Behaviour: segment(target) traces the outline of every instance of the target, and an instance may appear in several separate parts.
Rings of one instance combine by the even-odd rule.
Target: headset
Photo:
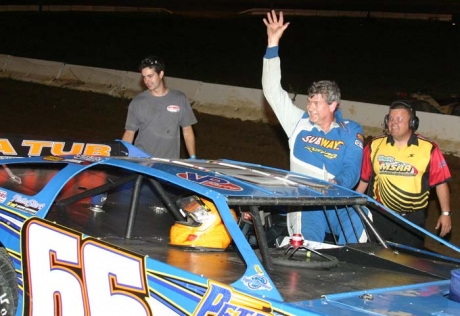
[[[394,101],[390,106],[390,110],[394,109],[398,107],[402,106],[410,111],[411,115],[409,122],[409,127],[412,131],[416,131],[418,129],[419,125],[419,119],[416,115],[416,111],[408,102],[400,100],[396,101]],[[387,114],[386,116],[385,114],[383,126],[385,130],[388,130],[389,120],[389,114]]]

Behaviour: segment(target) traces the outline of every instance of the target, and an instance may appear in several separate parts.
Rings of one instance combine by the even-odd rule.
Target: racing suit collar
[[[346,125],[344,123],[344,119],[343,119],[341,111],[338,109],[334,112],[334,116],[335,120],[331,122],[330,130],[332,130],[334,128],[341,128],[345,129],[346,127]],[[322,128],[318,125],[316,124],[312,124],[315,128],[319,130],[324,132]],[[304,116],[308,118],[309,118],[308,112],[306,110]]]
[[[418,146],[419,144],[417,134],[413,132],[410,137],[407,143],[407,145],[408,147],[412,145]],[[394,146],[395,142],[393,136],[389,135],[387,137],[387,145],[388,143],[392,146]]]

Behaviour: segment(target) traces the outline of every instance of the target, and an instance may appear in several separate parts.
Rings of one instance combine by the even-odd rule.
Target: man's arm
[[[363,136],[363,132],[362,128],[359,124],[355,123],[352,125],[350,125],[350,129],[345,140],[345,155],[341,167],[341,171],[339,174],[335,175],[334,180],[340,185],[352,189],[355,187],[358,182],[360,176],[361,166],[363,158],[363,144],[362,140]]]
[[[192,126],[184,126],[186,127],[182,127],[182,129],[184,140],[189,156],[190,157],[196,157],[195,144],[195,139],[194,132]]]
[[[441,212],[450,212],[450,194],[448,182],[451,178],[451,174],[447,164],[443,155],[441,151],[437,145],[433,143],[434,149],[431,151],[429,182],[430,187],[435,187],[441,209]],[[450,216],[445,215],[441,215],[438,220],[435,229],[440,229],[439,235],[443,237],[448,234],[451,230],[451,220]]]
[[[370,158],[371,151],[371,146],[372,142],[370,142],[364,147],[363,154],[363,159],[361,167],[360,180],[357,187],[356,186],[356,191],[362,193],[367,193],[367,189],[371,180],[373,172],[372,169],[373,168],[371,159]]]
[[[368,183],[361,180],[360,180],[358,185],[356,189],[357,192],[364,193],[366,192],[368,185]]]
[[[122,137],[122,140],[127,142],[133,144],[135,133],[135,131],[127,130],[126,129]]]
[[[450,205],[450,195],[448,183],[443,183],[435,187],[442,213],[443,212],[451,212]],[[451,230],[451,217],[446,215],[441,214],[437,222],[435,229],[441,229],[439,234],[442,237],[446,236]]]
[[[289,23],[284,24],[283,13],[280,11],[279,20],[274,11],[267,13],[267,18],[263,20],[267,28],[268,46],[263,61],[262,86],[264,95],[267,101],[272,108],[288,137],[290,137],[296,125],[304,113],[304,111],[296,107],[286,91],[282,89],[281,82],[281,75],[280,60],[278,56],[278,45],[284,31],[288,27]]]

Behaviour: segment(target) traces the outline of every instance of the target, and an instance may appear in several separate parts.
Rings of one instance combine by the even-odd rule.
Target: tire
[[[0,247],[0,315],[11,316],[15,316],[18,305],[18,289],[17,278],[15,270],[8,254],[4,247]]]

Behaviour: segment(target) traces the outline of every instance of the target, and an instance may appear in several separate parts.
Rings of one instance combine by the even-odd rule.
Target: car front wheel
[[[16,275],[15,270],[9,256],[5,248],[1,247],[0,250],[0,315],[15,315],[18,305],[18,290],[17,279]]]

